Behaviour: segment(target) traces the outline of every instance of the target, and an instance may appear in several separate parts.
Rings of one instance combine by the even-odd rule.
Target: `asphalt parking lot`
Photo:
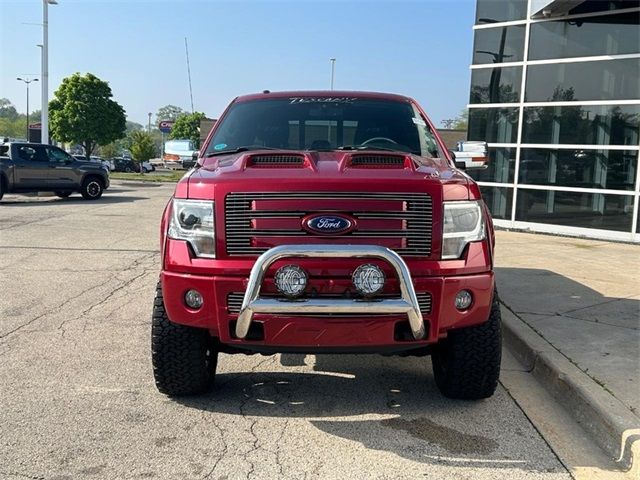
[[[220,356],[216,391],[204,396],[174,401],[158,393],[153,383],[150,359],[150,319],[153,294],[159,270],[158,227],[162,210],[172,191],[172,184],[128,184],[116,182],[100,201],[87,202],[78,195],[67,198],[5,195],[0,207],[0,479],[156,478],[197,479],[275,478],[432,479],[553,479],[570,478],[564,467],[502,386],[493,398],[476,403],[443,399],[434,385],[429,358],[403,358],[360,355],[348,356],[324,355]]]

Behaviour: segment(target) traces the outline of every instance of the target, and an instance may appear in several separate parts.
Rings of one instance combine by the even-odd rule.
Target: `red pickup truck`
[[[194,169],[179,182],[163,214],[161,225],[162,269],[154,303],[152,325],[152,359],[158,391],[173,396],[203,393],[213,387],[218,353],[370,353],[431,356],[435,381],[442,393],[451,398],[476,399],[491,397],[498,383],[501,354],[500,312],[493,272],[494,235],[492,221],[475,181],[458,169],[428,117],[414,99],[392,94],[329,91],[264,93],[234,98],[207,138]]]

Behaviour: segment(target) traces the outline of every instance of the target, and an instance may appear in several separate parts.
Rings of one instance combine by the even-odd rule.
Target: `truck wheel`
[[[90,177],[85,179],[82,185],[81,189],[81,193],[84,199],[91,200],[99,199],[102,195],[104,189],[102,181],[96,177]]]
[[[158,284],[154,301],[152,320],[152,361],[156,386],[160,392],[170,396],[193,395],[207,392],[213,387],[218,353],[207,330],[176,324],[170,321],[165,311],[161,288]]]
[[[71,191],[55,191],[54,194],[59,197],[61,198],[65,198],[69,197],[72,193]]]
[[[436,383],[442,394],[447,397],[457,399],[476,400],[491,397],[497,387],[500,370],[501,356],[501,315],[497,290],[494,294],[489,319],[484,324],[452,331],[441,345],[437,347],[432,357],[433,370]]]

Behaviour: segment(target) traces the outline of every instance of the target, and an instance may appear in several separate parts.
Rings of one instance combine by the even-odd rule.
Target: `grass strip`
[[[150,174],[115,172],[110,173],[110,179],[114,180],[125,180],[149,182],[176,182],[182,178],[186,172],[184,171],[173,171],[159,174]]]

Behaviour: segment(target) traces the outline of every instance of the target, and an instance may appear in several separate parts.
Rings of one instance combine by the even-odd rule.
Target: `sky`
[[[155,114],[160,107],[170,104],[191,110],[184,38],[188,39],[194,107],[211,118],[217,118],[229,102],[238,95],[263,91],[329,89],[331,73],[330,57],[336,58],[334,85],[336,90],[360,90],[399,93],[415,98],[439,126],[442,119],[454,118],[468,103],[475,0],[355,1],[298,1],[84,0],[58,0],[58,5],[49,6],[49,91],[50,99],[63,78],[77,72],[90,72],[109,83],[115,100],[126,110],[128,119],[146,125],[149,111]],[[26,110],[26,86],[15,77],[39,77],[42,36],[42,0],[0,0],[0,98],[8,98],[21,113]],[[40,85],[32,82],[30,110],[39,109],[41,104]]]

